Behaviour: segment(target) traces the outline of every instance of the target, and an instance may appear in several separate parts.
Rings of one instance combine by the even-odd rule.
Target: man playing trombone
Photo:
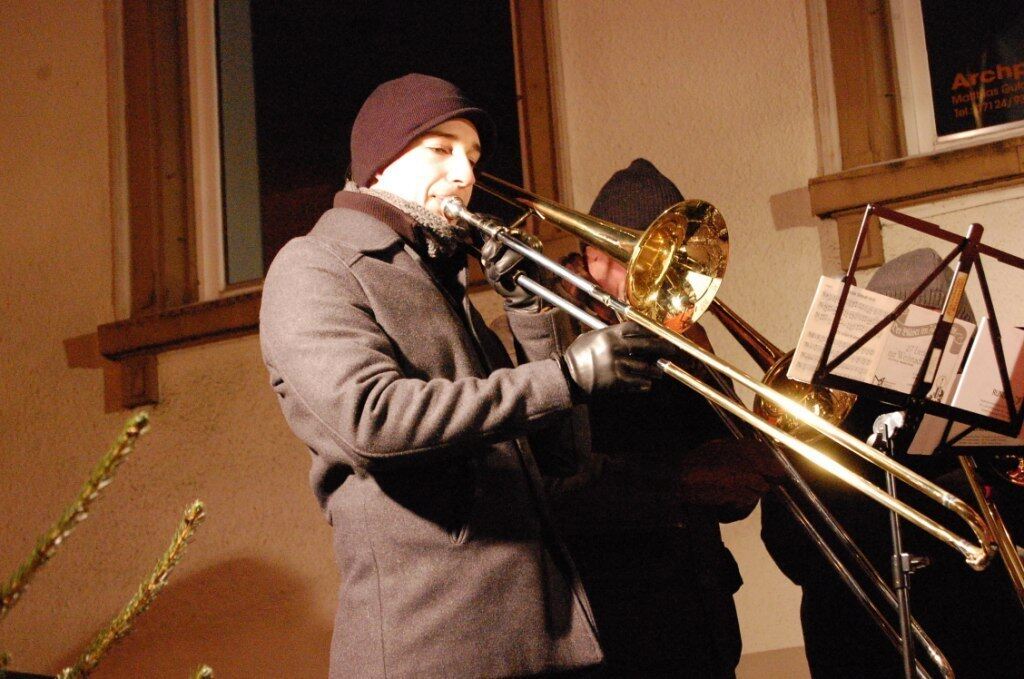
[[[589,401],[592,455],[579,474],[556,485],[555,515],[588,592],[601,635],[608,676],[687,677],[706,679],[733,677],[742,650],[733,595],[742,583],[736,563],[721,539],[719,524],[748,516],[760,498],[783,474],[769,451],[751,440],[735,440],[705,399],[683,385],[667,379],[656,383],[648,394],[601,395]],[[638,159],[609,178],[592,205],[590,215],[627,228],[644,230],[664,209],[684,199],[676,186],[645,159]],[[581,253],[568,257],[569,267],[620,299],[625,299],[625,267],[599,249],[585,245]],[[568,286],[568,295],[608,323],[618,322],[611,311]],[[689,372],[703,375],[707,370],[680,353],[672,359]],[[698,324],[688,331],[689,338],[711,350],[705,333]]]
[[[413,74],[382,84],[366,100],[353,125],[351,143],[352,182],[306,236],[292,240],[278,254],[266,275],[261,313],[260,348],[289,427],[310,448],[312,488],[332,528],[341,581],[331,654],[331,677],[505,677],[577,672],[602,661],[586,597],[548,518],[537,464],[547,465],[558,451],[528,449],[524,437],[566,424],[575,400],[650,389],[655,360],[673,350],[632,323],[586,333],[569,343],[564,313],[546,307],[506,277],[522,257],[493,242],[485,244],[487,277],[506,300],[507,316],[525,362],[514,368],[466,295],[463,233],[442,214],[441,201],[453,195],[468,203],[475,182],[474,165],[491,150],[494,134],[490,117],[445,80]]]

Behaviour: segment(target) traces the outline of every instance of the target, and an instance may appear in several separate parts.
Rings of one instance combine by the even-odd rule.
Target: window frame
[[[97,327],[97,345],[101,358],[135,374],[121,375],[118,382],[136,385],[116,399],[124,409],[159,400],[155,356],[164,351],[257,332],[262,283],[228,286],[224,279],[220,168],[214,13],[213,0],[148,0],[141,3],[105,0],[107,37],[112,221],[114,232],[115,267],[113,289],[116,320]],[[178,37],[187,41],[172,69],[180,75],[177,83],[160,81],[176,92],[178,105],[184,103],[189,114],[179,123],[183,131],[176,147],[159,130],[145,129],[143,149],[169,148],[190,165],[184,203],[177,205],[158,204],[158,211],[169,212],[189,226],[186,234],[167,235],[159,221],[140,219],[129,209],[139,172],[130,170],[131,141],[139,139],[138,121],[125,116],[128,79],[141,76],[124,57],[132,29],[154,40],[157,21],[140,28],[125,19],[139,4],[179,13]],[[546,31],[548,16],[547,0],[510,0],[524,180],[526,188],[557,200],[559,196],[559,165],[550,51]],[[152,242],[155,237],[164,239],[145,256],[146,271],[161,273],[169,266],[183,267],[189,276],[185,289],[140,311],[136,302],[150,276],[139,276],[138,242]],[[540,231],[541,238],[549,242],[565,239],[564,234]],[[167,91],[162,102],[155,94],[148,100],[156,110],[167,105]],[[162,200],[158,185],[150,193]]]
[[[837,221],[841,263],[849,260],[865,206],[871,203],[895,208],[1024,183],[1024,130],[1017,130],[1000,138],[986,137],[959,140],[929,152],[910,154],[904,128],[904,93],[895,69],[899,54],[892,32],[892,3],[904,0],[808,0],[808,20],[817,107],[820,175],[808,181],[812,211],[817,217]],[[867,246],[860,260],[861,269],[877,266],[885,262],[880,227],[876,219],[869,226]],[[875,89],[868,88],[869,96],[854,101],[852,112],[838,104],[845,93],[865,91],[865,80]],[[862,153],[853,163],[848,148]],[[910,124],[917,139],[918,133],[916,118]],[[863,49],[864,44],[872,45],[873,50]]]
[[[977,130],[970,130],[941,137],[937,134],[927,53],[921,0],[890,0],[889,6],[893,37],[893,46],[899,85],[901,108],[908,156],[938,153],[1024,135],[1024,121],[1017,121]]]

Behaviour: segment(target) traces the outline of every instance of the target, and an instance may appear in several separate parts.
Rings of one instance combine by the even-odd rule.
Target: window
[[[263,0],[189,0],[191,57],[209,62],[202,72],[192,72],[192,101],[206,103],[207,117],[200,118],[194,104],[193,129],[210,131],[204,147],[196,147],[197,189],[208,197],[202,202],[212,207],[198,226],[206,252],[200,278],[204,300],[257,285],[279,248],[291,238],[305,233],[332,202],[333,194],[343,186],[348,163],[348,135],[359,105],[379,82],[413,71],[438,75],[456,82],[492,113],[504,144],[487,169],[518,184],[522,183],[516,80],[510,5],[503,3],[457,3],[435,0],[411,4],[397,0],[325,0],[289,4]],[[480,194],[474,200],[475,208],[497,213],[505,208]],[[211,162],[210,171],[202,173],[203,162]]]
[[[955,3],[936,0],[892,0],[891,14],[907,149],[910,155],[939,151],[1017,135],[1024,131],[1024,6],[1017,0],[992,0],[982,3]]]
[[[267,263],[289,237],[309,229],[340,187],[347,164],[347,136],[355,111],[375,84],[410,71],[432,73],[458,82],[492,112],[504,144],[492,171],[557,200],[557,171],[543,0],[513,0],[509,3],[405,2],[398,0],[286,3],[263,0],[107,0],[111,118],[111,156],[117,274],[115,307],[123,320],[97,328],[100,354],[115,361],[155,367],[155,352],[256,330],[259,304],[259,281]],[[145,380],[124,377],[138,397],[125,396],[124,407],[156,400],[154,381],[147,372]],[[429,50],[429,44],[446,45],[447,51]]]
[[[838,223],[841,261],[848,262],[865,204],[874,203],[896,207],[1024,182],[1024,128],[1015,121],[996,117],[996,100],[1007,102],[1004,110],[1024,103],[1016,97],[1016,63],[1024,61],[1019,51],[1022,9],[1018,0],[996,0],[984,3],[957,3],[938,0],[808,0],[808,19],[819,126],[822,175],[808,182],[813,213],[821,217],[834,218]],[[876,222],[869,235],[863,266],[879,265],[883,260],[880,231]],[[981,93],[984,100],[976,118],[971,104],[976,105]],[[1009,52],[994,45],[1017,41]],[[1012,108],[1008,117],[1019,117],[1024,109]],[[998,97],[991,86],[998,80]]]

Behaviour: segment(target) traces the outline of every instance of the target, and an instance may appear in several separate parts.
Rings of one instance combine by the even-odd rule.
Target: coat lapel
[[[345,262],[350,265],[363,256],[372,257],[396,267],[409,276],[409,298],[442,301],[431,305],[446,313],[464,336],[465,343],[475,349],[472,353],[478,374],[485,375],[498,367],[506,367],[509,361],[496,354],[486,340],[488,332],[479,314],[471,303],[468,293],[464,293],[461,300],[453,299],[416,251],[389,226],[377,219],[360,211],[344,208],[333,208],[325,213],[310,232],[311,237],[344,245],[348,251]],[[465,291],[466,273],[464,269],[458,275]]]

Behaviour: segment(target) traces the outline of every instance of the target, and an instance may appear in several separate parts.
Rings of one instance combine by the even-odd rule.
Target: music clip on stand
[[[1020,408],[1018,395],[1013,392],[997,318],[983,264],[983,255],[1024,271],[1024,259],[982,244],[983,226],[975,223],[968,226],[967,236],[959,236],[936,225],[884,207],[867,205],[841,291],[836,311],[812,383],[840,389],[889,404],[905,412],[905,420],[896,437],[896,452],[905,452],[925,414],[940,416],[949,422],[937,452],[967,455],[1008,451],[1006,447],[955,446],[969,434],[980,429],[1016,438],[1024,422],[1024,409]],[[954,244],[953,249],[898,306],[832,359],[831,354],[851,286],[856,284],[854,273],[860,258],[869,221],[873,215]],[[983,297],[1002,390],[1001,400],[1008,415],[1007,420],[988,416],[928,399],[957,312],[964,298],[966,284],[973,269],[977,271],[977,277]],[[905,393],[880,385],[870,384],[832,374],[834,370],[899,317],[955,259],[954,274],[927,351],[910,392]],[[950,436],[953,421],[968,425],[963,431]]]

